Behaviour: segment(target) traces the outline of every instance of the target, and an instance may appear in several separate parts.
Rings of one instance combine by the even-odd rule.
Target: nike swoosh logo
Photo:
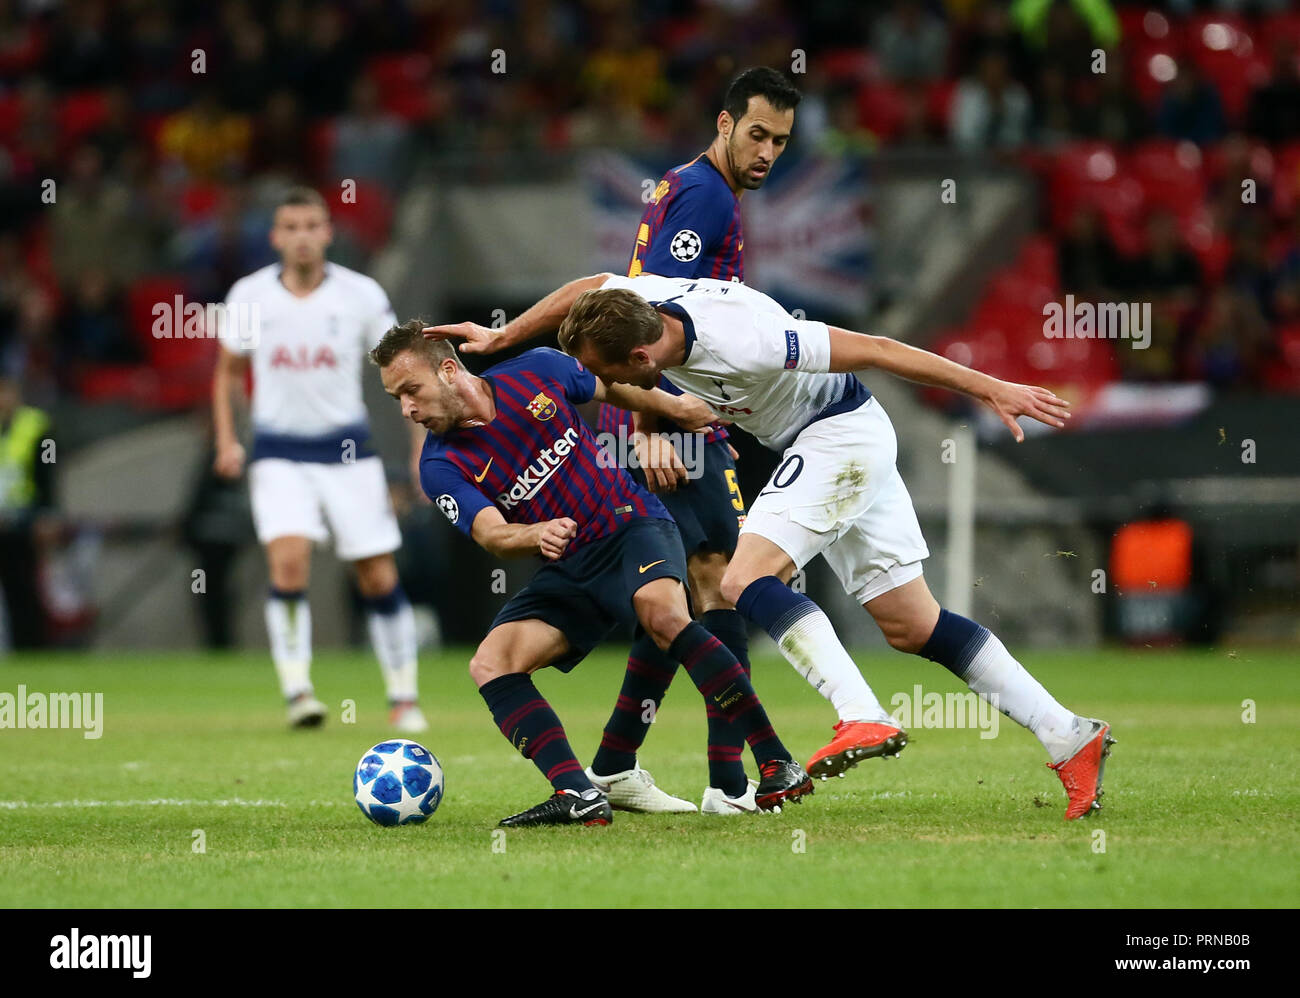
[[[474,477],[474,481],[477,483],[481,483],[486,476],[493,462],[494,458],[491,458],[480,475]]]
[[[642,574],[651,568],[666,561],[666,559],[661,559],[659,560],[639,567],[639,573]]]
[[[765,489],[758,494],[755,499],[759,498],[767,494],[773,494],[778,490],[773,490]]]
[[[602,805],[601,801],[592,804],[585,808],[580,809],[575,803],[571,808],[571,816],[581,819],[591,812],[598,810]]]

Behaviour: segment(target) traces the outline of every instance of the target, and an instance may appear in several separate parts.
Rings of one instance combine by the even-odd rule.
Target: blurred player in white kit
[[[265,611],[271,651],[292,727],[312,727],[323,723],[327,708],[315,696],[311,680],[311,616],[307,593],[312,546],[332,534],[337,555],[353,564],[371,639],[384,678],[393,729],[405,733],[423,732],[428,725],[417,703],[417,637],[413,611],[400,583],[393,554],[402,544],[381,460],[371,447],[361,379],[363,359],[396,321],[385,292],[372,278],[325,260],[332,232],[325,198],[308,187],[288,191],[276,210],[269,240],[282,259],[236,281],[227,297],[213,395],[217,474],[234,479],[242,475],[246,456],[236,432],[231,389],[243,390],[245,372],[253,366],[252,424],[253,442],[248,464],[252,511],[259,541],[266,550],[270,582]]]

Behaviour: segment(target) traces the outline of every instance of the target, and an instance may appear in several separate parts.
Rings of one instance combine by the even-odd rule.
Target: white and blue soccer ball
[[[408,739],[391,739],[374,746],[365,753],[356,767],[353,784],[356,801],[363,814],[376,824],[390,826],[422,823],[432,815],[441,802],[444,790],[444,774],[438,760],[422,745]]]

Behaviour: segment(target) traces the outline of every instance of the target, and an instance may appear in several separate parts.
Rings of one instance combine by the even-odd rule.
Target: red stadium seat
[[[336,123],[332,120],[324,120],[310,127],[308,132],[309,162],[314,164],[317,174],[324,177],[329,173],[333,158],[336,139]],[[334,177],[326,177],[328,181]]]
[[[926,107],[927,117],[934,130],[946,135],[950,127],[953,100],[957,84],[956,79],[944,79],[926,84]]]
[[[1141,186],[1145,202],[1166,208],[1182,216],[1195,210],[1205,199],[1205,185],[1202,168],[1202,157],[1199,149],[1194,143],[1157,140],[1142,144],[1126,157],[1128,169]]]
[[[16,92],[0,92],[0,143],[7,143],[17,135],[22,121],[22,102],[20,94]]]
[[[1043,303],[1033,304],[1013,298],[1000,298],[987,292],[979,301],[971,318],[971,327],[978,329],[996,329],[1003,335],[1008,343],[1021,342],[1025,339],[1040,335],[1043,321]]]
[[[1055,283],[1055,274],[1051,282],[1043,281],[1035,275],[1026,273],[1016,268],[1004,268],[993,276],[986,290],[986,300],[990,299],[1019,305],[1040,315],[1043,305],[1056,298]]]
[[[188,183],[180,193],[178,200],[183,220],[187,223],[211,216],[216,210],[225,192],[221,184],[203,181]]]
[[[380,104],[388,111],[409,120],[420,117],[427,101],[426,90],[432,71],[432,59],[425,53],[403,53],[378,57],[369,63],[368,74],[378,88]]]
[[[1213,212],[1203,203],[1193,212],[1180,217],[1179,228],[1186,245],[1197,257],[1202,268],[1204,280],[1214,283],[1220,280],[1226,268],[1231,249],[1227,235],[1215,224]]]
[[[1274,179],[1274,211],[1279,217],[1289,219],[1300,205],[1300,141],[1280,147],[1276,152]]]
[[[1097,142],[1078,142],[1063,146],[1048,163],[1048,190],[1052,227],[1059,231],[1065,228],[1081,206],[1095,204],[1100,193],[1119,178],[1119,161],[1114,150],[1109,144]]]
[[[1238,17],[1221,13],[1195,17],[1188,22],[1187,36],[1188,54],[1203,74],[1216,86],[1229,121],[1235,123],[1240,121],[1247,105],[1251,90],[1267,81],[1270,67],[1266,52],[1256,42],[1247,23]]]
[[[1031,373],[1024,380],[1040,384],[1046,383],[1055,386],[1071,386],[1082,391],[1093,391],[1119,378],[1120,372],[1113,341],[1102,339],[1050,339],[1043,337],[1028,346],[1024,357]]]
[[[1056,244],[1048,235],[1036,235],[1029,238],[1022,247],[1015,266],[1019,273],[1051,286],[1054,291],[1059,287],[1059,270]]]
[[[183,278],[175,275],[152,275],[138,279],[128,287],[126,295],[127,315],[128,324],[132,335],[146,353],[152,355],[157,338],[153,331],[156,320],[155,305],[162,304],[171,307],[178,296],[185,302],[186,285]]]
[[[1265,383],[1270,390],[1292,393],[1300,393],[1300,322],[1280,328],[1277,332],[1278,357],[1267,368],[1265,374]]]
[[[144,365],[101,365],[89,368],[77,379],[76,390],[81,400],[88,403],[130,402],[141,398],[152,392],[158,378]]]
[[[878,63],[873,54],[865,48],[854,47],[850,48],[833,49],[820,55],[817,60],[821,70],[833,84],[859,84],[868,82],[879,78],[880,74]]]
[[[1268,39],[1285,38],[1295,46],[1300,47],[1300,10],[1271,15],[1263,20],[1257,33],[1258,38],[1267,43]]]
[[[889,82],[879,81],[862,86],[858,91],[857,102],[859,121],[885,144],[892,141],[902,129],[906,116],[906,101],[900,88]]]
[[[101,91],[84,91],[68,95],[60,102],[57,110],[60,139],[64,148],[68,149],[75,145],[101,125],[106,117],[108,108],[106,99]]]
[[[1272,184],[1275,172],[1275,159],[1272,151],[1265,143],[1249,140],[1248,159],[1250,177],[1256,180],[1259,185]],[[1227,170],[1227,153],[1232,139],[1209,146],[1202,147],[1203,161],[1203,174],[1209,184],[1214,184],[1223,179]]]
[[[1164,88],[1176,75],[1183,53],[1179,43],[1172,41],[1155,42],[1142,40],[1127,51],[1127,69],[1140,100],[1150,109],[1158,103]]]
[[[1166,13],[1154,8],[1126,7],[1117,12],[1122,27],[1121,42],[1126,45],[1133,45],[1145,43],[1169,43],[1180,36],[1180,23],[1169,18]]]
[[[355,202],[343,202],[341,198],[332,198],[331,208],[336,225],[353,236],[366,250],[373,251],[381,247],[387,239],[391,227],[393,208],[389,195],[382,187],[365,181],[356,181]]]
[[[1145,195],[1139,182],[1133,178],[1125,176],[1094,192],[1092,202],[1102,213],[1108,234],[1121,255],[1131,255],[1141,248],[1143,235],[1142,226],[1146,211]]]

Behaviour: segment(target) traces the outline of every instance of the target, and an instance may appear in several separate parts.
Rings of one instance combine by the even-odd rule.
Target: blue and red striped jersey
[[[645,272],[661,276],[743,281],[743,231],[739,199],[705,153],[688,163],[670,170],[659,183],[639,225],[627,275],[634,278]],[[626,435],[631,436],[631,418],[629,412],[607,405],[600,408],[598,431],[618,437],[620,426],[627,426]],[[710,442],[728,437],[725,429],[715,424],[705,438]],[[678,394],[677,389],[670,387],[664,389]]]
[[[420,458],[421,488],[454,525],[471,537],[474,519],[483,508],[495,505],[508,522],[530,524],[568,516],[578,523],[578,533],[565,549],[565,557],[638,517],[672,519],[660,500],[639,485],[602,449],[575,406],[593,399],[596,378],[573,358],[551,348],[538,348],[488,369],[482,376],[492,389],[496,408],[495,418],[485,426],[428,435]]]

